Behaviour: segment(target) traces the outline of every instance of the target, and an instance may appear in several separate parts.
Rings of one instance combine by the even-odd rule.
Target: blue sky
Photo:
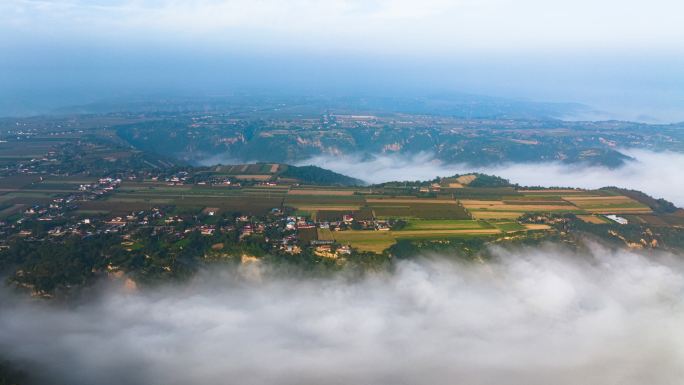
[[[76,103],[104,96],[171,90],[204,92],[238,87],[291,87],[333,89],[341,87],[364,89],[448,90],[541,100],[582,102],[629,119],[645,115],[662,120],[684,120],[684,27],[681,21],[684,4],[673,0],[636,1],[632,0],[571,1],[531,0],[323,0],[209,0],[189,1],[167,0],[3,0],[0,4],[0,99],[0,113],[9,113],[33,102],[35,110],[61,103]]]

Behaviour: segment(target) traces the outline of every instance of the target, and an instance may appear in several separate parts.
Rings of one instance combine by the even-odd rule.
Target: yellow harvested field
[[[527,205],[513,205],[507,204],[502,207],[502,209],[507,210],[516,210],[529,212],[540,211],[576,211],[577,207],[572,206],[568,205],[557,205],[552,204],[544,205],[539,204]]]
[[[272,178],[272,176],[271,175],[251,174],[241,174],[239,175],[235,175],[236,180],[237,179],[244,180],[268,180]]]
[[[389,232],[371,231],[340,231],[332,233],[336,242],[342,244],[348,244],[357,249],[371,252],[380,253],[395,243],[396,241]]]
[[[449,199],[422,199],[418,198],[408,199],[397,199],[393,198],[387,199],[376,199],[372,198],[370,199],[366,199],[366,203],[402,203],[409,204],[413,203],[426,204],[457,204],[457,201]]]
[[[460,183],[448,183],[447,186],[449,188],[464,188],[464,185]]]
[[[577,189],[579,190],[571,189],[548,189],[546,190],[518,190],[518,192],[528,194],[532,194],[549,195],[567,193],[581,193],[585,192],[585,190]]]
[[[601,218],[594,215],[577,215],[578,218],[587,223],[596,224],[605,224],[606,222]]]
[[[551,226],[544,224],[523,224],[526,230],[550,230],[551,228]]]
[[[469,205],[504,205],[503,201],[497,200],[462,200],[460,201],[464,206]]]
[[[460,176],[455,180],[459,183],[463,185],[467,185],[474,181],[477,177],[474,175],[462,175],[464,176]]]
[[[561,198],[572,203],[579,202],[577,203],[586,202],[598,202],[602,203],[603,202],[620,203],[624,202],[637,203],[634,200],[626,196],[564,196]]]
[[[495,211],[544,211],[567,210],[567,211],[576,210],[577,208],[566,204],[562,205],[555,204],[523,204],[512,204],[501,201],[468,200],[462,200],[461,203],[468,209],[481,210],[483,209]]]
[[[341,196],[349,196],[354,195],[354,190],[337,190],[315,189],[295,189],[289,191],[287,195],[318,195]]]
[[[574,204],[582,209],[595,214],[647,214],[653,212],[650,208],[626,196],[583,196],[579,197],[571,196],[563,196],[563,199]]]
[[[540,200],[540,197],[526,197],[524,198],[504,201],[505,204],[509,204],[516,205],[520,204],[527,205],[533,204],[534,205],[539,205],[543,206],[550,205],[562,205],[569,208],[573,208],[575,207],[565,200],[554,200],[546,199]]]
[[[475,219],[516,219],[520,217],[523,213],[519,212],[493,211],[489,211],[483,210],[485,211],[472,211],[470,212]]]
[[[643,208],[621,207],[613,207],[611,208],[607,208],[585,209],[585,210],[595,214],[649,214],[653,211],[649,208]]]
[[[272,164],[270,169],[270,173],[274,174],[278,172],[280,165],[278,164]]]
[[[483,221],[467,220],[411,220],[408,224],[402,231],[409,230],[439,230],[462,229],[471,229],[490,228],[489,224]]]
[[[352,247],[361,251],[371,252],[375,253],[380,254],[385,250],[392,246],[396,241],[392,239],[385,241],[355,241],[349,243]]]
[[[438,239],[442,237],[446,238],[455,236],[474,235],[487,235],[500,234],[501,230],[494,228],[489,229],[431,230],[413,230],[391,231],[366,231],[358,230],[329,232],[337,243],[346,244],[363,251],[369,251],[379,253],[388,248],[395,243],[397,239],[409,239],[413,238],[426,239]],[[322,232],[319,230],[319,239],[323,239],[321,236]]]

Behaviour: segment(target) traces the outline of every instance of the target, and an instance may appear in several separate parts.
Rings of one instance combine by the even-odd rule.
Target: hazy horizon
[[[401,2],[341,0],[322,2],[299,0],[294,2],[226,0],[206,0],[190,4],[168,0],[119,0],[87,1],[8,0],[0,6],[0,116],[48,113],[57,108],[89,103],[111,98],[202,95],[258,90],[275,92],[343,94],[420,95],[436,92],[455,92],[548,102],[572,102],[585,104],[603,113],[598,117],[661,122],[684,121],[684,50],[679,43],[684,35],[677,16],[683,7],[673,0],[661,0],[645,4],[635,1],[606,1],[596,4],[587,0],[552,4],[537,0],[514,2],[505,0]]]

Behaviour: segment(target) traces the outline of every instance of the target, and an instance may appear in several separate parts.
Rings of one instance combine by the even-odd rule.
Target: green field
[[[388,248],[397,241],[389,231],[338,231],[336,232],[331,232],[335,241],[342,244],[348,244],[360,250],[380,253]]]
[[[410,220],[407,225],[403,230],[439,230],[476,229],[493,228],[490,224],[484,221],[472,220]]]
[[[499,229],[503,232],[509,232],[524,231],[527,229],[526,228],[517,222],[492,222],[493,226]]]
[[[464,219],[470,219],[470,217],[462,207],[456,204],[445,204],[423,203],[418,202],[412,203],[374,203],[368,204],[376,217],[381,219],[394,218],[417,219],[449,219],[453,220]]]

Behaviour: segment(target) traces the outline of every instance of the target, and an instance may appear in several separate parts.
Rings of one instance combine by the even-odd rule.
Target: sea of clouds
[[[221,269],[201,272],[191,282],[132,292],[115,283],[103,284],[90,299],[68,305],[32,299],[0,289],[0,357],[29,373],[39,383],[79,385],[84,384],[209,384],[263,385],[268,384],[508,384],[512,385],[563,384],[680,384],[684,371],[684,258],[652,251],[646,254],[610,250],[594,245],[580,253],[548,244],[538,248],[492,249],[496,259],[485,264],[460,262],[446,254],[399,262],[395,270],[352,279],[344,274],[334,278],[302,280],[257,264],[233,270]],[[566,186],[593,188],[612,185],[640,190],[684,206],[684,178],[677,177],[684,163],[683,154],[627,151],[634,160],[617,169],[556,163],[503,165],[480,168],[464,165],[447,165],[426,154],[411,157],[379,156],[364,160],[355,157],[311,159],[303,164],[314,164],[371,182],[398,180],[423,180],[475,171],[503,176],[523,185]]]
[[[109,287],[96,298],[71,306],[27,299],[0,291],[0,350],[4,358],[26,369],[43,384],[144,384],[148,385],[223,384],[259,385],[266,384],[509,384],[513,385],[614,384],[626,385],[679,384],[684,376],[684,267],[681,257],[663,254],[645,256],[626,251],[614,252],[595,246],[580,254],[550,245],[532,249],[494,250],[495,260],[486,264],[458,262],[448,256],[432,256],[398,263],[395,271],[355,279],[343,278],[299,280],[253,265],[245,271],[216,270],[200,274],[191,283],[130,293],[121,288]]]
[[[668,199],[680,207],[684,206],[684,154],[671,152],[656,152],[640,150],[623,150],[622,152],[635,159],[618,168],[610,168],[598,166],[564,164],[559,162],[535,163],[516,163],[479,167],[463,164],[446,164],[438,160],[432,154],[420,154],[412,156],[400,155],[380,155],[365,159],[356,156],[340,157],[316,157],[307,160],[299,164],[312,164],[373,183],[400,180],[424,180],[476,171],[505,177],[515,183],[528,186],[560,186],[590,188],[613,186],[639,190],[655,197]]]

